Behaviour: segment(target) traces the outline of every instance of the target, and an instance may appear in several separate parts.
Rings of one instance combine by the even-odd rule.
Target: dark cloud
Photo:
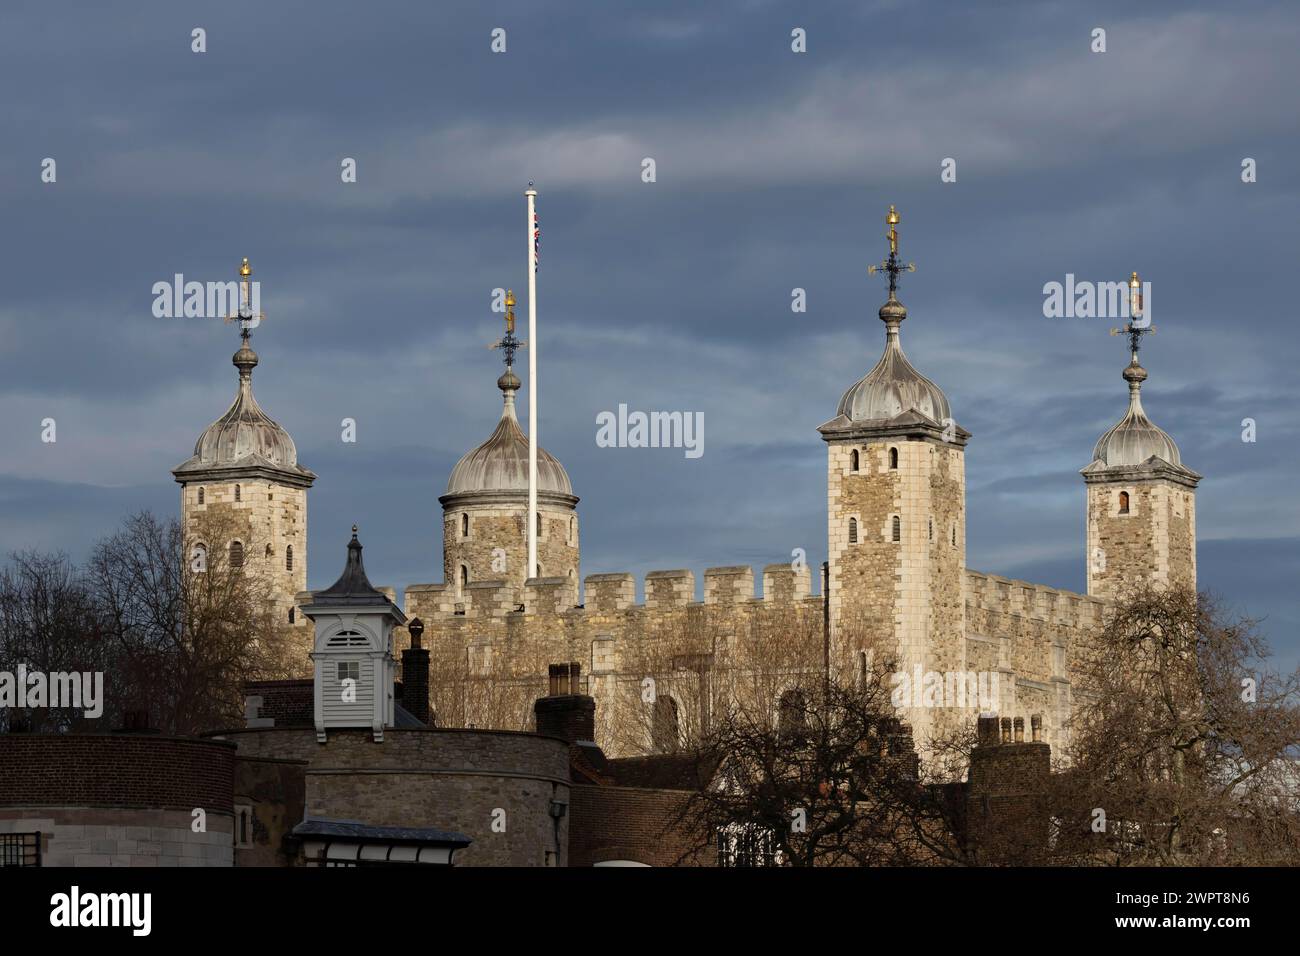
[[[517,3],[225,3],[198,11],[173,4],[8,4],[0,37],[0,95],[8,134],[0,151],[0,250],[7,278],[0,319],[0,545],[82,551],[131,509],[174,510],[173,468],[234,396],[234,330],[213,320],[153,319],[151,284],[172,278],[226,279],[246,254],[262,279],[267,322],[255,334],[258,399],[296,437],[302,462],[321,476],[311,498],[311,585],[332,581],[352,522],[362,524],[375,577],[397,587],[441,576],[437,497],[456,458],[487,435],[500,412],[491,289],[524,284],[521,188],[530,177],[541,186],[542,442],[566,464],[581,497],[585,572],[786,560],[797,547],[816,565],[825,553],[824,447],[815,429],[881,352],[880,285],[864,268],[881,257],[884,207],[903,211],[903,252],[919,269],[903,281],[907,354],[949,393],[958,420],[975,434],[967,454],[970,566],[1070,587],[1082,587],[1082,479],[1093,442],[1124,411],[1123,348],[1103,319],[1044,319],[1042,286],[1070,274],[1096,281],[1148,276],[1159,334],[1146,345],[1147,407],[1205,479],[1197,502],[1203,580],[1271,614],[1267,629],[1280,648],[1299,648],[1285,567],[1295,556],[1298,382],[1292,282],[1300,208],[1293,104],[1300,19],[1288,4],[1043,4],[761,3]],[[596,448],[595,414],[618,406],[704,412],[706,455]],[[1108,29],[1108,54],[1087,52],[1092,27]],[[808,29],[809,54],[788,52],[794,25]],[[508,54],[488,52],[490,29],[508,29]],[[39,444],[42,418],[59,421],[58,445]],[[339,183],[341,158],[358,159],[358,184]],[[39,183],[39,161],[57,158],[59,183]],[[1259,183],[1239,182],[1242,157],[1259,160]],[[958,183],[939,183],[939,160],[957,158]],[[209,53],[189,52],[192,27],[207,28]],[[358,444],[338,441],[343,417],[359,421]],[[658,183],[639,182],[644,156],[657,159]],[[807,290],[808,313],[789,311],[793,287]],[[1257,443],[1240,442],[1245,417],[1257,420]]]

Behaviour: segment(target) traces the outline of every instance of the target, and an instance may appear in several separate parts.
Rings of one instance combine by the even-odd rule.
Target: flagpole
[[[529,425],[528,429],[529,461],[527,534],[528,548],[527,578],[534,578],[537,574],[537,460],[538,425],[537,420],[537,363],[536,294],[537,248],[535,201],[537,194],[531,181],[525,193],[527,200],[529,322],[528,344],[529,360],[528,386],[529,390]]]

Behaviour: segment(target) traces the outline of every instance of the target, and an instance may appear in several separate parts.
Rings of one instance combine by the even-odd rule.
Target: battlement
[[[965,584],[965,602],[968,609],[1020,616],[1030,620],[1037,620],[1073,628],[1089,628],[1100,624],[1107,603],[1087,595],[1032,583],[979,572],[967,569]]]
[[[695,601],[695,573],[689,569],[654,570],[645,575],[644,603],[636,603],[636,576],[628,572],[593,574],[584,578],[585,602],[579,607],[576,583],[567,577],[529,579],[522,589],[503,580],[473,582],[459,591],[449,584],[409,585],[404,592],[404,608],[408,616],[421,616],[426,622],[444,615],[478,620],[515,613],[536,614],[558,614],[570,612],[591,615],[670,610],[704,606],[719,607],[753,604],[766,607],[793,606],[821,599],[811,594],[811,573],[807,565],[772,564],[762,568],[762,599],[756,594],[754,569],[748,565],[716,567],[705,569],[703,601]]]

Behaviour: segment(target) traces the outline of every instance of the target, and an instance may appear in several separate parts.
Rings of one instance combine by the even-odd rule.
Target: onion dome
[[[211,472],[217,472],[219,477],[235,477],[239,473],[255,474],[308,485],[316,478],[312,472],[298,465],[296,445],[290,435],[261,408],[253,393],[251,382],[253,368],[258,364],[258,355],[250,348],[248,332],[245,328],[241,348],[231,358],[239,373],[238,390],[232,406],[203,432],[196,443],[193,456],[173,471],[178,481],[196,480]]]
[[[1181,458],[1177,445],[1169,435],[1149,419],[1142,406],[1140,394],[1141,384],[1147,377],[1147,373],[1135,357],[1122,373],[1129,386],[1129,406],[1123,418],[1103,435],[1094,446],[1093,458],[1108,467],[1139,465],[1154,457],[1175,466],[1181,466]]]
[[[937,385],[915,369],[902,350],[899,331],[901,323],[907,316],[906,308],[892,295],[878,313],[886,326],[886,345],[882,356],[873,368],[845,392],[838,405],[837,414],[852,422],[888,421],[907,411],[916,411],[938,424],[952,418],[951,409],[945,394]]]
[[[818,428],[826,441],[856,440],[891,437],[922,438],[964,446],[971,435],[953,421],[951,407],[943,391],[914,367],[903,352],[900,337],[900,326],[907,317],[907,310],[897,297],[898,280],[901,273],[915,271],[914,265],[902,263],[898,256],[898,215],[892,205],[886,220],[888,225],[889,257],[879,265],[870,267],[868,272],[885,272],[889,281],[889,297],[879,311],[879,318],[885,324],[886,338],[884,352],[871,370],[848,389],[839,401],[836,417]]]
[[[463,456],[452,470],[444,498],[467,494],[492,494],[527,495],[529,466],[528,439],[516,418],[515,397],[521,383],[510,366],[496,383],[504,395],[504,407],[496,428],[487,440]],[[576,502],[567,472],[556,458],[540,446],[537,450],[538,493],[563,496]]]
[[[298,465],[296,445],[288,433],[261,408],[253,394],[251,381],[253,370],[260,362],[250,345],[251,327],[253,323],[252,270],[246,257],[239,271],[243,301],[238,314],[241,327],[241,346],[231,359],[239,374],[238,391],[232,404],[225,413],[203,432],[196,443],[193,456],[172,471],[177,482],[245,477],[262,477],[308,488],[317,476]]]

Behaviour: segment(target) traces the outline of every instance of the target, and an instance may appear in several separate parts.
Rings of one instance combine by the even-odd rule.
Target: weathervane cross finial
[[[1123,334],[1128,336],[1133,363],[1136,364],[1142,336],[1146,334],[1155,334],[1156,328],[1144,315],[1144,305],[1138,273],[1133,271],[1129,280],[1129,322],[1122,328],[1113,328],[1109,331],[1112,336]],[[1143,324],[1134,324],[1135,317],[1141,320]]]
[[[898,275],[903,272],[914,272],[916,268],[914,263],[908,263],[904,265],[898,260],[898,233],[896,227],[900,218],[894,207],[891,203],[885,220],[889,228],[886,234],[890,250],[888,258],[877,265],[868,266],[868,274],[874,274],[878,271],[887,273],[889,277],[889,290],[891,299],[896,298]]]
[[[516,303],[512,290],[507,290],[505,301],[506,311],[505,319],[506,327],[506,332],[502,339],[488,346],[493,349],[500,349],[504,351],[506,365],[512,367],[515,353],[517,349],[524,347],[527,344],[517,339],[514,333],[516,321],[514,311]]]

